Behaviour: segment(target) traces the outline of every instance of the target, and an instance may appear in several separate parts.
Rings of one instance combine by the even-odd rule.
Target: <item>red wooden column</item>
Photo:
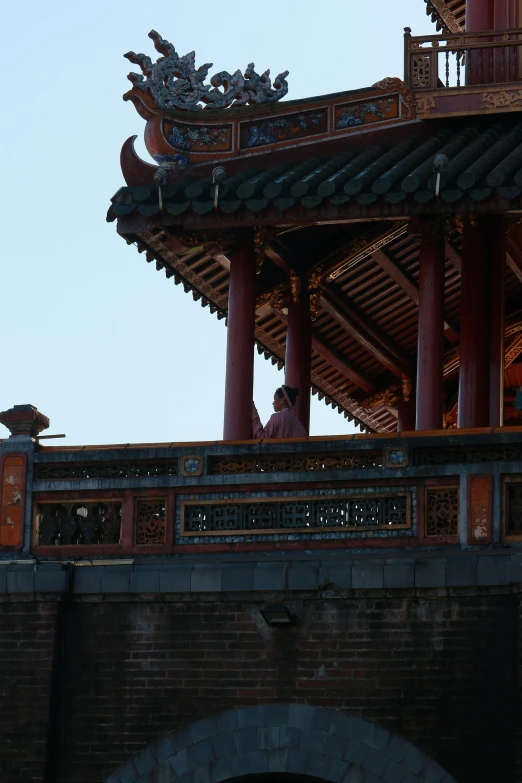
[[[466,0],[466,32],[494,30],[494,8],[495,0]],[[491,50],[487,49],[472,50],[465,55],[468,61],[466,68],[467,78],[467,84],[476,85],[489,82],[489,59],[490,55],[494,56]],[[481,39],[485,42],[489,39]]]
[[[494,29],[494,12],[495,0],[466,0],[466,32],[477,31],[484,31]]]
[[[418,353],[417,376],[417,398],[416,430],[442,429],[443,409],[444,321],[445,250],[443,237],[438,221],[421,221],[420,227],[419,298]]]
[[[300,392],[296,405],[296,414],[309,433],[310,411],[311,361],[311,341],[312,337],[309,296],[303,284],[299,291],[294,283],[292,297],[288,310],[285,362],[285,385],[299,388]]]
[[[464,225],[463,236],[461,282],[460,359],[458,413],[458,428],[487,427],[489,423],[490,357],[490,282],[489,243],[484,221],[475,220]]]
[[[230,258],[230,268],[225,392],[224,429],[223,440],[242,440],[252,438],[252,409],[254,364],[256,259],[253,246],[245,245],[235,249]]]
[[[490,363],[489,406],[489,427],[503,426],[504,399],[504,368],[505,346],[505,280],[506,258],[506,228],[504,220],[500,215],[486,217],[486,229],[489,242],[489,278],[490,304],[491,310],[489,355]]]

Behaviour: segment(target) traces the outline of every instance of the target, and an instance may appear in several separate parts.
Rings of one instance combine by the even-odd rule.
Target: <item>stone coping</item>
[[[320,592],[323,597],[337,597],[339,590],[385,590],[502,587],[522,584],[522,554],[490,551],[486,553],[464,552],[446,556],[443,552],[431,557],[428,553],[390,557],[351,555],[334,558],[299,560],[289,557],[275,560],[223,559],[198,560],[186,558],[159,562],[104,562],[94,565],[31,562],[0,565],[0,594],[61,593],[69,592],[75,595],[106,594],[225,594],[230,597],[236,594],[278,592]]]

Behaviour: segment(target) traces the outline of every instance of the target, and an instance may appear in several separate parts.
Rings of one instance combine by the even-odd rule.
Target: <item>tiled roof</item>
[[[351,149],[332,157],[315,156],[304,161],[283,163],[266,169],[249,168],[228,179],[220,186],[218,209],[225,213],[232,213],[244,206],[256,213],[272,204],[279,210],[289,209],[299,201],[305,208],[317,207],[323,200],[339,205],[351,200],[367,206],[381,200],[394,204],[410,199],[426,205],[435,200],[435,177],[433,173],[433,158],[440,153],[445,154],[451,162],[441,174],[440,197],[444,202],[457,202],[464,196],[479,202],[496,195],[506,200],[518,198],[522,192],[522,122],[507,130],[495,124],[482,131],[473,126],[452,134],[449,130],[439,130],[427,139],[412,135],[394,145],[376,144],[363,151]],[[213,187],[211,177],[198,180],[181,180],[162,187],[163,209],[176,217],[190,210],[202,215],[214,210]],[[146,217],[152,217],[160,212],[157,186],[122,187],[112,199],[107,219],[111,220],[136,212]]]

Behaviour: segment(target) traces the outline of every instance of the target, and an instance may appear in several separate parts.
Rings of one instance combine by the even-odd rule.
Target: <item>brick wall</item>
[[[52,697],[56,692],[56,630],[61,626],[58,621],[61,603],[57,600],[52,601],[16,600],[0,603],[0,779],[3,783],[47,781],[53,769],[53,729],[57,724]]]
[[[69,619],[62,709],[63,716],[58,783],[91,783],[104,780],[124,760],[163,733],[224,709],[263,702],[302,702],[345,710],[378,723],[410,739],[450,771],[460,783],[487,783],[514,780],[517,697],[516,693],[519,595],[495,594],[494,588],[489,594],[419,597],[405,591],[403,597],[356,597],[327,600],[314,598],[286,602],[301,620],[296,628],[270,630],[259,615],[260,604],[245,600],[169,600],[99,601],[83,600],[72,605]]]

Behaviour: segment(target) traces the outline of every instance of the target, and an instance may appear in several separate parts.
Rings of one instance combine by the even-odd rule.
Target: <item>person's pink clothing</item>
[[[264,428],[261,423],[258,412],[253,405],[252,414],[252,421],[253,435],[254,439],[263,438],[290,438],[307,437],[307,433],[303,425],[293,410],[285,409],[279,412],[274,412]]]

